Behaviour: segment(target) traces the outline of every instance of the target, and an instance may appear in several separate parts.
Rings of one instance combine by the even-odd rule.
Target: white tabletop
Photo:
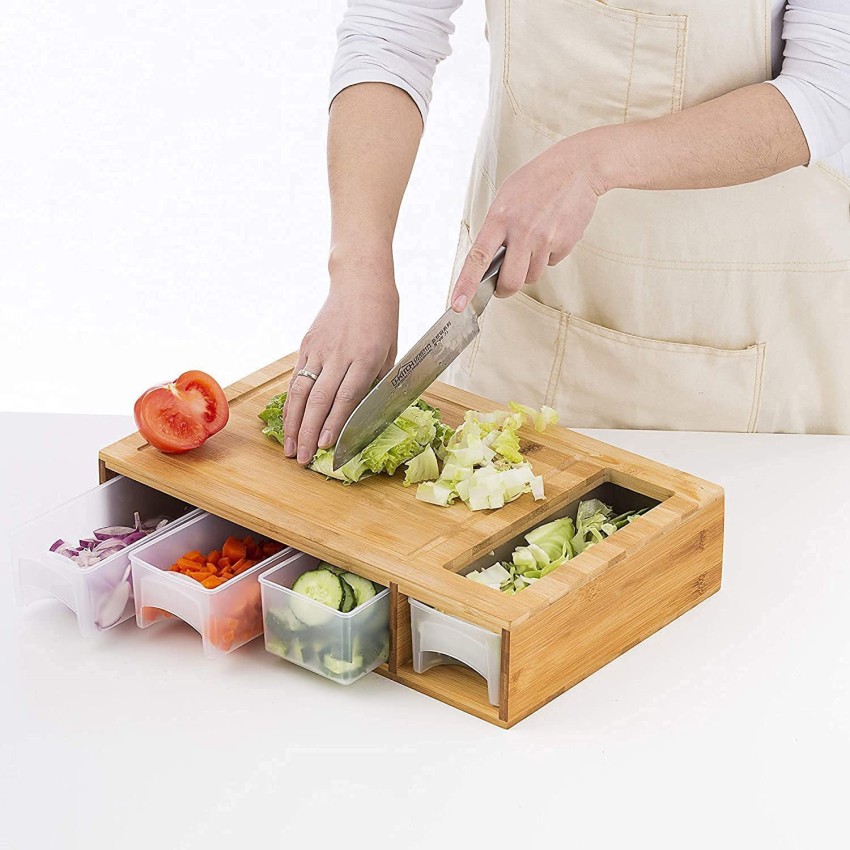
[[[260,640],[218,661],[204,659],[198,635],[181,624],[160,624],[142,632],[130,621],[89,643],[80,638],[73,615],[58,602],[46,601],[21,611],[13,603],[6,542],[7,530],[96,484],[96,449],[132,430],[129,418],[0,414],[0,683],[0,847],[27,850],[118,847],[172,850],[299,846],[321,849],[334,843],[383,848],[519,847],[549,840],[561,846],[748,847],[834,847],[846,840],[847,760],[850,755],[850,438],[605,432],[600,438],[720,483],[728,491],[724,588],[713,597],[507,732],[373,674],[347,689],[267,655]]]

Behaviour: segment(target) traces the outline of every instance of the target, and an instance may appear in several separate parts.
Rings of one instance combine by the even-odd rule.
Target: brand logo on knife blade
[[[393,377],[391,382],[394,389],[397,389],[427,355],[441,344],[452,324],[450,319],[423,347],[413,358],[409,360],[400,367],[395,377]]]

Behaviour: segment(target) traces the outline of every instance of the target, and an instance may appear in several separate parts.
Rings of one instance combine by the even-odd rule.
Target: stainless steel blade
[[[334,451],[333,469],[338,469],[354,457],[371,442],[435,381],[479,333],[479,318],[494,292],[505,249],[501,248],[492,261],[473,299],[461,314],[449,309],[397,363],[393,368],[366,396],[354,410],[342,429]]]

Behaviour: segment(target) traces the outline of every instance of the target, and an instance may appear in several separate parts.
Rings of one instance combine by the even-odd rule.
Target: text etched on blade
[[[394,389],[397,389],[423,359],[432,351],[440,345],[451,327],[452,321],[448,320],[445,324],[424,346],[413,358],[409,360],[400,367],[396,375],[391,382]]]

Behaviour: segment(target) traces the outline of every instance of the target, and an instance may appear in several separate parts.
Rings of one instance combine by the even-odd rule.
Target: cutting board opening
[[[607,481],[590,489],[574,500],[553,510],[550,514],[537,518],[533,524],[495,549],[456,571],[462,575],[491,566],[498,561],[510,561],[512,554],[516,547],[526,544],[524,534],[538,526],[554,520],[569,517],[575,521],[580,502],[596,498],[613,508],[615,516],[628,511],[645,509],[650,510],[663,502],[609,481]]]

